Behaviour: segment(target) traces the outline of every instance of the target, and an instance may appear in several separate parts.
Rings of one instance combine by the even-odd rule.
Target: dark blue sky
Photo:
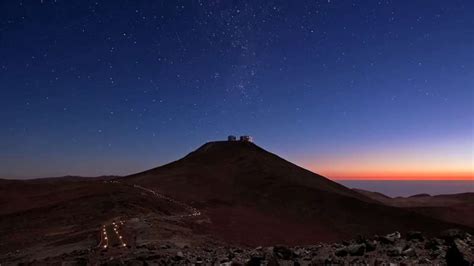
[[[251,134],[258,144],[299,164],[335,178],[351,177],[361,173],[398,172],[415,172],[472,173],[474,60],[474,1],[127,1],[1,1],[0,8],[0,177],[15,178],[76,174],[81,175],[124,174],[142,170],[177,159],[206,141],[225,138],[229,134]]]

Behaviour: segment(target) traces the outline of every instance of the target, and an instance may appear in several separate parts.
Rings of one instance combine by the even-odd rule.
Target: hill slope
[[[439,195],[431,196],[427,194],[416,195],[408,197],[398,197],[392,198],[379,193],[359,189],[355,189],[356,191],[382,203],[386,205],[403,208],[428,216],[445,221],[459,223],[467,226],[474,227],[474,193],[465,193],[445,195]]]
[[[207,232],[230,242],[253,245],[272,244],[278,243],[299,244],[337,240],[352,237],[358,234],[384,233],[396,230],[401,231],[415,229],[426,231],[437,231],[454,226],[406,210],[384,205],[370,198],[293,164],[250,143],[238,142],[210,142],[181,159],[172,163],[140,173],[125,177],[123,181],[152,188],[200,208],[210,219]]]

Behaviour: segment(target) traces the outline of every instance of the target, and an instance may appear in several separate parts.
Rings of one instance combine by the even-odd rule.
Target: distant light
[[[104,245],[103,248],[107,248],[107,245]]]
[[[126,247],[126,244],[124,242],[123,246]]]

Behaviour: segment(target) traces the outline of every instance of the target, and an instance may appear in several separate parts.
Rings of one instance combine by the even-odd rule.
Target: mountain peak
[[[211,186],[218,187],[218,191],[203,191],[212,195],[197,195],[203,192],[196,190],[191,194],[184,195],[192,200],[204,199],[222,194],[224,198],[239,191],[243,193],[257,195],[268,189],[292,187],[301,187],[356,198],[363,201],[373,202],[373,200],[324,177],[294,164],[268,151],[249,141],[212,141],[206,143],[184,157],[169,164],[126,177],[149,182],[159,182],[162,186],[166,185],[171,191],[176,184],[187,186],[192,184],[196,187],[201,186]]]
[[[230,141],[215,141],[206,143],[183,158],[169,164],[123,178],[125,182],[136,184],[155,190],[199,209],[208,217],[210,222],[205,226],[208,231],[228,241],[250,244],[273,243],[310,243],[314,241],[329,241],[354,236],[354,232],[361,234],[381,233],[394,230],[417,229],[421,228],[437,230],[444,226],[438,222],[425,217],[384,205],[368,197],[317,174],[298,166],[250,142],[234,140]],[[275,230],[292,231],[291,238],[286,234],[275,234]]]
[[[182,159],[200,157],[203,159],[213,159],[207,157],[211,157],[215,156],[219,158],[213,158],[218,160],[224,157],[249,155],[258,152],[267,152],[255,144],[251,142],[239,141],[212,141],[206,143],[187,155]]]

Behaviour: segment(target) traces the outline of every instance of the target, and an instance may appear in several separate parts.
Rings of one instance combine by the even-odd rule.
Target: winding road
[[[127,243],[123,236],[120,232],[121,228],[124,224],[124,221],[120,220],[118,222],[114,221],[111,223],[102,225],[100,232],[100,239],[98,247],[106,250],[115,247],[122,248],[127,248]],[[168,218],[175,218],[196,217],[202,214],[198,209],[187,204],[164,195],[154,190],[138,185],[134,184],[133,188],[141,190],[151,194],[156,197],[182,207],[189,212],[185,214],[166,216]],[[121,184],[121,182],[115,180],[111,181],[103,181],[104,183],[111,184]]]
[[[201,212],[197,209],[183,202],[181,202],[166,196],[151,189],[147,188],[138,185],[134,185],[132,186],[136,188],[150,193],[159,198],[180,206],[189,211],[189,214],[176,215],[172,216],[167,216],[171,218],[177,217],[175,218],[191,217],[200,216]]]

